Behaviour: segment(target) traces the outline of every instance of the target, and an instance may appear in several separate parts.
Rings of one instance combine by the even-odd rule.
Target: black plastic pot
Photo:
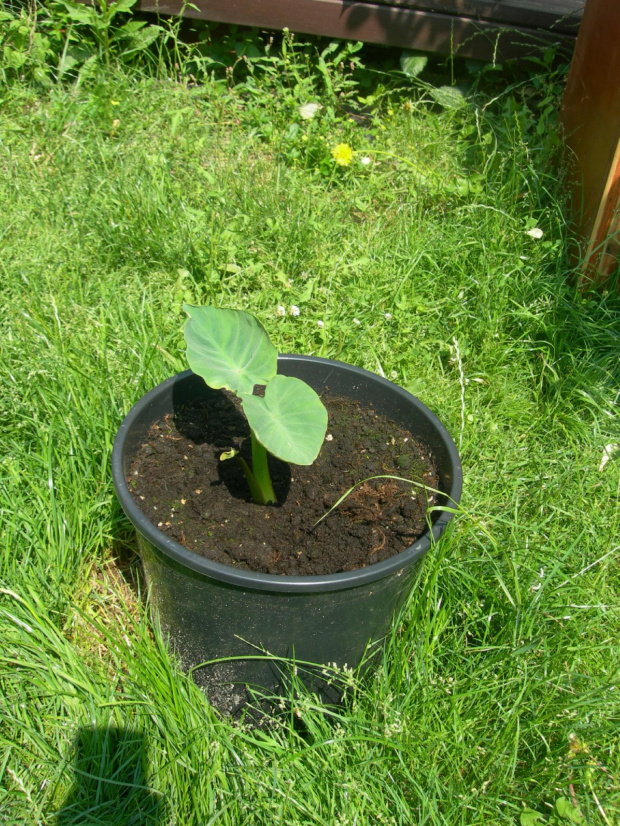
[[[216,563],[193,553],[158,530],[137,507],[125,482],[135,453],[152,423],[192,399],[206,397],[209,388],[189,370],[165,381],[144,396],[131,410],[119,428],[114,446],[112,464],[114,483],[123,510],[136,528],[152,606],[172,646],[186,668],[220,658],[233,657],[239,659],[207,665],[193,671],[196,681],[207,688],[215,702],[232,708],[244,695],[242,684],[247,683],[271,689],[277,686],[279,671],[274,662],[246,659],[265,650],[279,658],[293,656],[299,661],[357,666],[370,642],[380,640],[389,630],[392,617],[410,590],[415,571],[433,541],[438,540],[453,514],[442,512],[430,531],[399,555],[363,569],[324,576],[281,576],[250,572]],[[281,355],[278,361],[278,372],[303,379],[316,390],[354,398],[403,425],[432,450],[446,504],[458,503],[461,494],[462,474],[458,452],[446,428],[432,412],[414,396],[386,379],[341,362],[305,356]],[[231,691],[231,683],[242,687]],[[230,694],[228,703],[221,695]]]

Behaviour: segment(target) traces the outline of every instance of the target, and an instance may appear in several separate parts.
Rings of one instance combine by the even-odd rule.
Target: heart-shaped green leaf
[[[520,815],[520,826],[540,826],[546,822],[545,817],[539,812],[530,808],[525,808]]]
[[[418,76],[423,71],[427,64],[428,60],[428,56],[424,54],[408,51],[404,51],[401,55],[400,60],[400,64],[402,72],[409,77],[413,78]]]
[[[315,391],[300,379],[278,375],[266,385],[264,397],[247,395],[242,398],[242,405],[250,426],[259,442],[271,453],[282,460],[302,465],[310,465],[317,456],[322,445],[327,425],[327,411]]]
[[[255,384],[265,385],[277,374],[277,351],[260,322],[247,312],[208,306],[197,307],[185,304],[182,308],[190,315],[184,330],[189,365],[193,372],[201,376],[209,386],[216,389],[225,388],[239,395],[252,393]]]
[[[585,819],[579,808],[575,807],[569,800],[563,797],[559,797],[555,802],[555,806],[558,816],[569,823],[576,824],[585,824]]]
[[[441,86],[429,88],[429,92],[436,102],[445,108],[452,109],[457,109],[467,104],[463,90],[455,86]]]

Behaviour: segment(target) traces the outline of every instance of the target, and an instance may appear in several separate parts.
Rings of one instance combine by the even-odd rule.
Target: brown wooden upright
[[[605,283],[613,273],[619,260],[620,244],[620,0],[587,0],[564,95],[562,115],[570,164],[572,189],[571,216],[580,241],[583,260],[579,284],[583,287]]]

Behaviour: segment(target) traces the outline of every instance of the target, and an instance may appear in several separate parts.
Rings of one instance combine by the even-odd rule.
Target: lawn
[[[581,295],[573,289],[556,118],[566,68],[547,58],[520,70],[436,60],[401,71],[398,53],[250,33],[200,28],[192,46],[183,46],[173,22],[152,31],[132,53],[132,30],[113,42],[116,20],[98,31],[69,3],[39,7],[39,18],[5,2],[0,7],[0,272],[3,300],[0,371],[0,820],[7,824],[230,824],[320,824],[620,824],[620,717],[619,418],[620,300],[616,289]],[[465,479],[461,508],[447,537],[430,552],[372,675],[342,674],[350,690],[344,706],[327,708],[301,689],[282,702],[282,713],[260,726],[222,716],[178,666],[152,622],[140,587],[135,537],[114,498],[110,469],[111,446],[120,420],[144,392],[185,366],[182,302],[248,309],[261,320],[279,349],[339,359],[384,375],[418,395],[447,425],[461,451]]]

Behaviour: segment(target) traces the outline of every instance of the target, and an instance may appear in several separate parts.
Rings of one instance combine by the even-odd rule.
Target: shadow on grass
[[[147,752],[143,735],[130,729],[113,726],[92,725],[80,727],[75,743],[73,763],[74,781],[65,802],[52,821],[55,826],[86,826],[90,824],[117,826],[159,826],[165,823],[166,808],[162,796],[150,789],[145,783]]]

